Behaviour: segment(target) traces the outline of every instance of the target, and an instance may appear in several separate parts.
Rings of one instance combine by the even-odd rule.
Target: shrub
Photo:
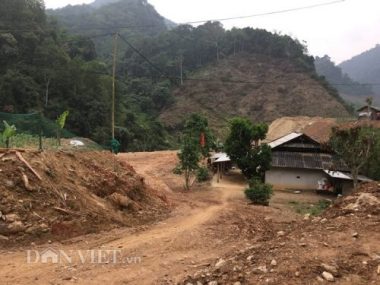
[[[196,177],[198,182],[204,182],[208,180],[209,180],[209,172],[207,167],[199,167],[199,168],[196,173]]]
[[[258,179],[254,178],[250,180],[249,184],[249,188],[246,189],[245,192],[246,197],[252,201],[255,204],[267,206],[269,205],[269,201],[273,193],[273,190],[271,185],[263,183]]]
[[[172,172],[174,173],[172,174],[181,175],[183,174],[183,172],[182,168],[180,164],[177,164],[173,170]]]

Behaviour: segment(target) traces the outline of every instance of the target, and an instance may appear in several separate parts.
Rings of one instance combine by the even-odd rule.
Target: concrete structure
[[[266,183],[272,184],[275,189],[284,190],[282,189],[303,190],[318,190],[318,182],[328,177],[323,171],[319,170],[307,169],[293,168],[283,168],[275,167],[270,170],[266,172],[265,177]]]
[[[352,178],[346,165],[332,153],[325,149],[321,144],[302,133],[291,133],[270,143],[272,150],[272,167],[265,175],[265,182],[272,185],[276,190],[315,190],[336,192],[345,194],[353,188]],[[371,180],[360,175],[359,180],[364,181]]]

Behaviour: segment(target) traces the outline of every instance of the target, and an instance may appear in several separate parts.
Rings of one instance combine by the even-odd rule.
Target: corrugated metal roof
[[[350,173],[346,173],[338,171],[333,171],[325,170],[323,171],[331,177],[341,179],[349,180],[353,180],[352,176]],[[369,178],[365,176],[361,175],[359,175],[358,178],[359,181],[368,182],[374,181]]]
[[[356,110],[359,112],[363,110],[367,110],[366,111],[368,110],[368,106],[364,106]],[[375,110],[379,112],[380,112],[380,107],[370,106],[370,109]]]
[[[291,133],[285,136],[273,141],[268,144],[271,148],[274,148],[287,142],[299,137],[303,135],[302,133],[297,133],[293,132],[295,133]]]
[[[218,152],[220,153],[216,153],[211,156],[211,159],[217,159],[223,156],[226,156],[227,154],[223,152]]]
[[[272,167],[292,168],[311,169],[331,169],[333,168],[339,170],[344,171],[348,170],[346,165],[339,159],[330,154],[322,153],[307,153],[299,152],[277,151],[273,151],[272,154]]]
[[[215,162],[227,162],[231,161],[231,160],[227,154],[224,154],[224,155],[215,160]]]

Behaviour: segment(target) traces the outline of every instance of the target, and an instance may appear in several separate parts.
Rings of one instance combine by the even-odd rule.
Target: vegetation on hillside
[[[173,89],[181,84],[181,69],[183,81],[206,82],[203,78],[191,79],[192,73],[201,69],[221,62],[223,58],[228,58],[239,55],[247,59],[256,55],[261,55],[270,59],[286,60],[292,63],[297,72],[309,76],[315,75],[313,60],[302,43],[288,36],[271,33],[264,30],[250,28],[225,30],[219,22],[211,22],[195,27],[187,25],[178,26],[169,31],[166,28],[166,21],[144,0],[121,0],[107,5],[108,1],[97,1],[96,5],[71,6],[50,13],[55,15],[57,21],[46,16],[43,0],[3,0],[0,4],[0,111],[11,113],[30,113],[39,112],[52,121],[65,110],[71,111],[66,126],[72,132],[83,137],[88,137],[103,145],[109,146],[111,134],[111,62],[112,34],[116,32],[120,34],[119,45],[124,44],[125,53],[121,52],[118,57],[116,91],[116,136],[121,143],[121,150],[138,151],[146,151],[168,148],[172,143],[164,127],[157,118],[177,100],[173,95]],[[123,26],[151,26],[140,33]],[[59,26],[65,22],[63,26],[76,35],[71,35]],[[133,44],[126,49],[126,41]],[[211,89],[213,82],[208,83]],[[241,83],[229,83],[235,85]]]
[[[92,37],[96,47],[99,56],[104,59],[110,59],[112,51],[112,35],[116,30],[123,36],[128,37],[153,36],[167,30],[167,26],[166,19],[159,15],[155,9],[145,0],[110,0],[100,1],[98,0],[93,3],[86,5],[67,6],[63,8],[55,10],[48,10],[48,15],[52,16],[59,24],[71,33],[78,35]],[[106,35],[99,37],[97,35]]]
[[[351,79],[347,74],[342,72],[342,69],[334,64],[331,60],[329,56],[325,55],[324,57],[316,57],[315,64],[316,70],[319,75],[324,76],[329,83],[333,86],[341,93],[349,95],[362,96],[369,95],[373,93],[371,86],[361,84]]]
[[[380,43],[373,48],[358,55],[349,60],[345,61],[339,65],[342,68],[343,72],[347,73],[350,77],[359,82],[365,84],[369,84],[374,83],[372,87],[376,95],[380,95],[380,86],[379,82],[380,74]]]

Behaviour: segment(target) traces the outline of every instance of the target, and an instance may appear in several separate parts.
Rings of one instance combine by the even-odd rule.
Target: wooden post
[[[217,183],[219,183],[220,177],[220,170],[219,163],[217,163]]]
[[[114,47],[113,52],[113,68],[112,87],[112,130],[112,139],[116,138],[115,137],[115,92],[116,78],[115,80],[116,74],[116,69],[117,51],[117,47],[118,33],[115,33],[114,35],[114,39],[113,43]]]

